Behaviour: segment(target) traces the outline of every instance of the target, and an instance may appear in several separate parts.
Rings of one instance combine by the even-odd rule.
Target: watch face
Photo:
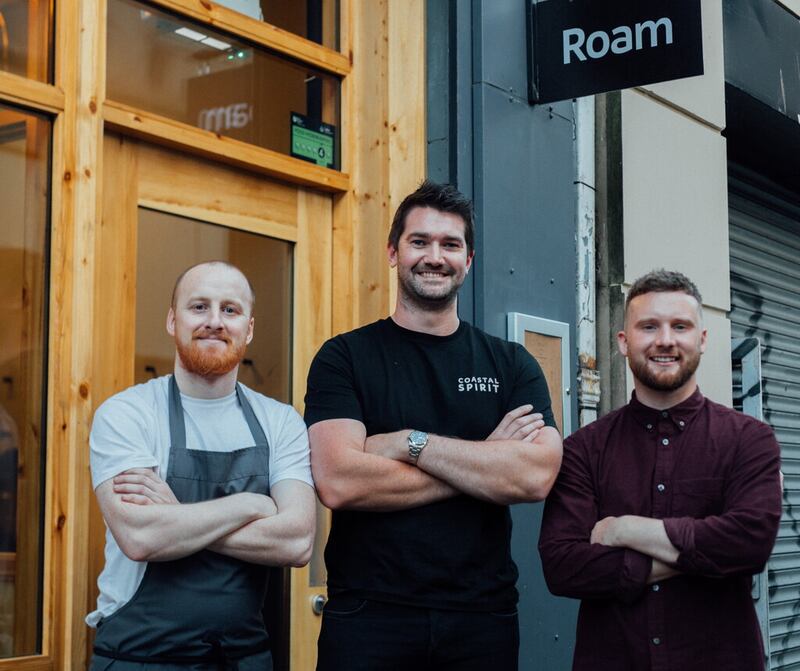
[[[414,430],[409,435],[408,439],[411,444],[415,446],[424,446],[427,442],[428,438],[428,434],[422,431]]]

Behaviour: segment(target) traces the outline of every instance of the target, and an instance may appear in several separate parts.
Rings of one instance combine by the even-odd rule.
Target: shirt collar
[[[682,402],[670,408],[663,410],[658,410],[645,405],[639,401],[634,390],[629,404],[629,408],[635,420],[649,430],[661,419],[670,419],[680,431],[685,428],[704,405],[706,400],[698,387],[689,397]]]

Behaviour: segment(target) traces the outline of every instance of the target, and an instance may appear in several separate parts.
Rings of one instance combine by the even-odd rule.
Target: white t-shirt
[[[95,413],[90,437],[92,482],[94,488],[123,471],[133,468],[155,468],[162,478],[166,478],[170,446],[168,399],[170,376],[164,376],[129,388],[106,400]],[[292,407],[241,386],[269,442],[270,488],[283,479],[295,479],[313,486],[306,428],[302,418]],[[185,420],[187,450],[230,451],[254,445],[254,440],[234,392],[220,399],[197,399],[181,394]],[[94,627],[102,617],[107,617],[130,600],[141,582],[147,562],[134,562],[123,554],[110,531],[106,527],[105,566],[98,579],[100,592],[96,610],[87,616],[86,623]]]

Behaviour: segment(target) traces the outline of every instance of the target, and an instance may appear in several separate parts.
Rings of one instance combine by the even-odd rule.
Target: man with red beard
[[[387,252],[390,265],[397,269],[398,288],[395,312],[387,318],[328,340],[314,359],[308,377],[305,418],[309,427],[313,471],[321,500],[334,511],[326,555],[329,598],[324,610],[318,648],[318,671],[513,671],[518,668],[517,569],[510,555],[510,503],[544,499],[557,474],[562,444],[553,418],[546,381],[537,362],[522,346],[489,335],[458,318],[456,297],[475,257],[472,203],[451,186],[425,182],[399,205],[389,233]]]
[[[713,669],[764,670],[763,644],[751,594],[751,576],[763,569],[773,547],[781,514],[779,447],[770,426],[703,397],[696,384],[696,371],[706,344],[700,295],[695,285],[681,273],[657,270],[634,281],[627,296],[624,329],[617,334],[620,353],[627,358],[636,389],[629,404],[574,433],[565,440],[562,470],[545,506],[539,547],[547,583],[554,594],[581,599],[573,666],[576,671],[671,669],[706,671]]]
[[[98,580],[100,592],[96,610],[87,617],[87,624],[98,627],[91,669],[203,669],[236,668],[243,671],[272,669],[269,641],[262,616],[269,566],[303,566],[310,558],[315,522],[315,501],[305,426],[295,409],[251,390],[237,382],[238,367],[253,336],[254,291],[244,275],[231,264],[215,261],[190,267],[177,279],[165,327],[176,343],[174,373],[125,390],[104,402],[95,415],[90,439],[93,485],[107,525],[105,567]]]

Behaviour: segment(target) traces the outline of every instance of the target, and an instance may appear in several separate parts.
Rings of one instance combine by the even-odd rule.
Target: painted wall
[[[652,268],[664,267],[681,271],[694,280],[704,298],[705,320],[709,333],[709,344],[699,370],[699,382],[703,392],[717,402],[731,404],[730,327],[726,314],[730,307],[726,143],[721,133],[725,126],[725,110],[722,11],[721,2],[702,2],[704,75],[621,92],[622,222],[624,264],[623,291],[638,277]],[[628,392],[632,391],[632,380],[628,373]]]

